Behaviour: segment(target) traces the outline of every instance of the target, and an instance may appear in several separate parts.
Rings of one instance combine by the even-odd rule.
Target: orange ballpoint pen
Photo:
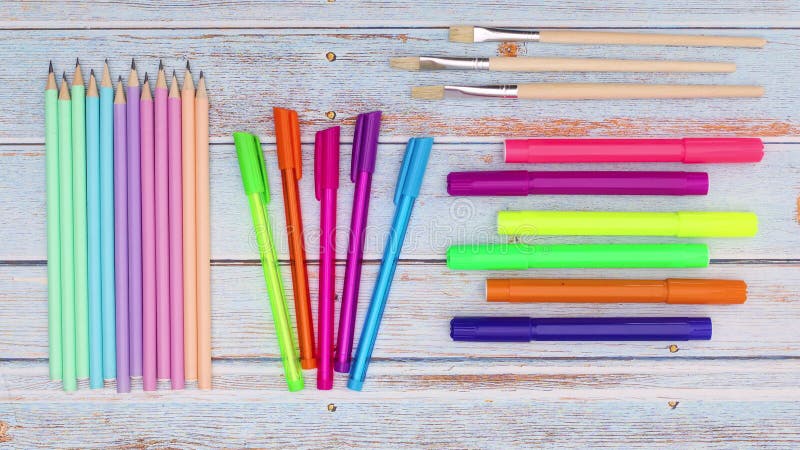
[[[282,182],[290,258],[301,365],[303,369],[312,369],[316,367],[314,335],[308,279],[298,181],[302,175],[300,135],[297,112],[289,109],[273,107],[277,148],[277,155]]]

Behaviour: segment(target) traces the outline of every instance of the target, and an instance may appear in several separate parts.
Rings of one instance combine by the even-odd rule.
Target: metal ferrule
[[[509,29],[496,28],[474,27],[473,34],[473,42],[480,42],[513,41],[536,42],[540,41],[540,35],[538,31],[515,30]]]
[[[422,56],[419,58],[420,64],[420,70],[438,70],[442,69],[467,70],[489,70],[489,58],[466,58],[444,57],[430,57]]]
[[[518,94],[517,85],[489,85],[485,86],[444,86],[445,98],[485,97],[500,98],[517,98]]]

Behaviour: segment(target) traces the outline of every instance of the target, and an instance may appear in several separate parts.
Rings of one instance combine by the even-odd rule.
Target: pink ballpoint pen
[[[330,390],[333,386],[333,354],[334,324],[335,256],[336,206],[339,181],[340,128],[337,126],[316,132],[314,168],[316,199],[321,202],[320,225],[320,265],[319,284],[318,349],[317,362],[318,366],[317,385],[318,390]]]
[[[358,115],[356,123],[351,162],[351,181],[355,183],[355,187],[350,227],[350,231],[340,316],[334,362],[334,370],[341,373],[349,373],[353,344],[357,305],[361,273],[371,185],[375,165],[381,118],[381,110]]]

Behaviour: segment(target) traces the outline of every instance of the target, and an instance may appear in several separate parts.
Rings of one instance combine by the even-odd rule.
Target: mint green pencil
[[[74,272],[73,199],[73,193],[72,120],[72,103],[64,72],[58,99],[59,151],[59,162],[60,206],[59,217],[61,240],[61,293],[62,369],[63,388],[67,391],[73,391],[77,389],[76,370]]]
[[[78,379],[87,379],[89,375],[89,353],[88,272],[87,204],[86,165],[85,95],[85,88],[79,61],[76,60],[75,72],[71,89],[72,111],[73,193],[74,250],[75,302],[76,360],[76,373]]]
[[[62,376],[61,319],[61,258],[59,234],[59,198],[58,105],[58,89],[51,61],[45,91],[45,139],[46,161],[47,231],[48,300],[49,372],[51,380],[60,380]]]

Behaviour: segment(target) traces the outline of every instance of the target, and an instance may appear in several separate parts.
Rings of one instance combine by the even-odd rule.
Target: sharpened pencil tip
[[[131,67],[132,70],[135,70],[136,66],[135,68],[135,59],[132,58]]]
[[[108,64],[108,58],[105,58],[104,63],[107,64]]]
[[[177,71],[173,70],[173,75],[172,73],[173,77],[176,77],[176,72]]]
[[[163,70],[163,61],[161,60],[159,60],[159,70]]]
[[[118,82],[121,83],[122,83],[122,79],[121,75],[119,76],[118,77]]]
[[[52,61],[50,61],[49,66],[49,73],[53,73],[54,72],[53,65]]]
[[[148,74],[149,73],[145,72],[144,79],[144,83],[148,83]]]
[[[79,58],[76,58],[76,67],[80,65],[79,60]]]
[[[189,70],[190,70],[190,64],[188,60],[187,59],[186,65],[186,69]]]
[[[204,78],[204,75],[202,70],[201,69],[199,76],[199,78]]]
[[[90,76],[94,76],[94,72],[93,69],[90,69]]]

